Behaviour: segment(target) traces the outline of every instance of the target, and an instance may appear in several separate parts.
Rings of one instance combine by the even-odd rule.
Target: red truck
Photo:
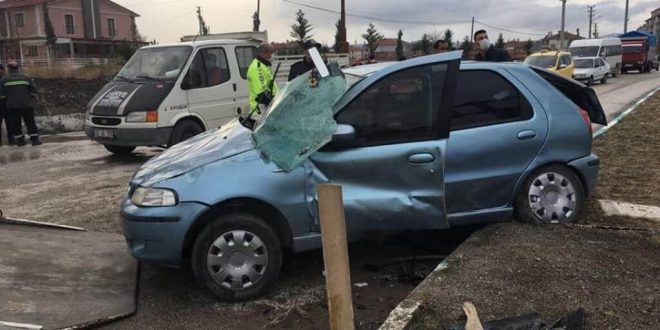
[[[620,36],[622,43],[622,74],[632,70],[636,70],[641,73],[649,72],[653,69],[658,70],[660,69],[660,63],[658,60],[656,52],[657,38],[652,34],[646,33],[642,33],[638,31],[632,31],[635,33],[628,33]]]

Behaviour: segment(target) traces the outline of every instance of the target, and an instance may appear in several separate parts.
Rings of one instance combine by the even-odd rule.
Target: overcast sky
[[[363,43],[361,36],[369,22],[374,22],[378,30],[387,37],[394,38],[400,28],[403,32],[403,39],[408,41],[420,39],[423,33],[440,33],[449,27],[455,33],[454,41],[470,34],[470,19],[475,16],[475,29],[486,28],[493,41],[501,31],[506,39],[538,39],[550,31],[558,31],[561,26],[561,2],[557,0],[461,0],[457,1],[433,0],[346,0],[348,38],[350,43]],[[257,6],[257,0],[113,0],[118,3],[140,14],[137,22],[140,32],[150,40],[156,40],[160,43],[177,41],[183,35],[194,35],[199,30],[195,12],[198,5],[202,7],[202,15],[213,33],[243,31],[252,30],[252,15]],[[282,41],[293,39],[289,35],[296,11],[301,8],[312,25],[314,38],[330,46],[334,43],[335,23],[338,19],[340,0],[261,0],[261,29],[268,31],[270,41]],[[588,34],[588,5],[596,5],[595,15],[600,35],[623,32],[625,0],[568,0],[566,8],[566,30],[574,34],[579,27],[582,37]],[[628,29],[633,30],[640,26],[660,4],[657,0],[632,0],[630,6],[630,18]],[[325,10],[314,9],[306,6],[318,7]]]

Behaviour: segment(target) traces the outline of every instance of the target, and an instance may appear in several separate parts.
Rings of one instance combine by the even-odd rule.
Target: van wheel
[[[273,229],[260,218],[247,214],[231,214],[222,217],[208,225],[201,233],[196,240],[192,252],[192,268],[198,282],[213,293],[219,300],[229,302],[249,300],[260,296],[267,292],[276,281],[280,271],[283,253],[279,240]]]
[[[617,77],[618,74],[620,69],[619,65],[617,64],[615,67],[615,69],[613,73],[612,72],[612,77]]]
[[[110,152],[116,155],[118,155],[122,156],[131,154],[133,150],[134,151],[136,147],[134,146],[124,146],[108,145],[104,145],[105,148]]]
[[[562,165],[552,165],[540,169],[532,173],[526,180],[515,202],[516,215],[521,221],[532,224],[556,224],[573,223],[578,221],[584,208],[585,202],[585,193],[582,183],[574,172]]]
[[[169,146],[172,146],[190,138],[199,134],[203,132],[203,128],[195,122],[191,120],[184,120],[177,123],[174,128],[170,142]]]

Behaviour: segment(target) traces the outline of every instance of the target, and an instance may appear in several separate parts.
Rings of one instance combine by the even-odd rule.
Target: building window
[[[24,14],[22,13],[16,13],[15,16],[15,21],[16,27],[24,27]]]
[[[108,18],[108,32],[110,37],[112,37],[116,36],[115,19],[113,18]]]
[[[27,46],[27,56],[30,57],[37,57],[38,55],[38,47],[36,46]]]
[[[74,17],[73,15],[69,14],[65,14],[65,24],[66,34],[75,34]]]

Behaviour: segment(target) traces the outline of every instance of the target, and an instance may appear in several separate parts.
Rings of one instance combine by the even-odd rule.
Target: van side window
[[[230,80],[230,72],[225,51],[221,48],[210,48],[208,49],[203,49],[197,53],[193,62],[187,75],[187,79],[189,79],[191,89],[203,88],[210,87],[222,84]]]
[[[460,71],[451,122],[451,130],[457,130],[492,125],[509,122],[526,120],[531,118],[533,114],[532,107],[523,95],[512,84],[499,74],[486,70],[471,70],[469,71]]]
[[[235,51],[241,78],[246,79],[247,77],[247,71],[252,61],[256,56],[257,48],[252,46],[240,46],[236,47]]]

